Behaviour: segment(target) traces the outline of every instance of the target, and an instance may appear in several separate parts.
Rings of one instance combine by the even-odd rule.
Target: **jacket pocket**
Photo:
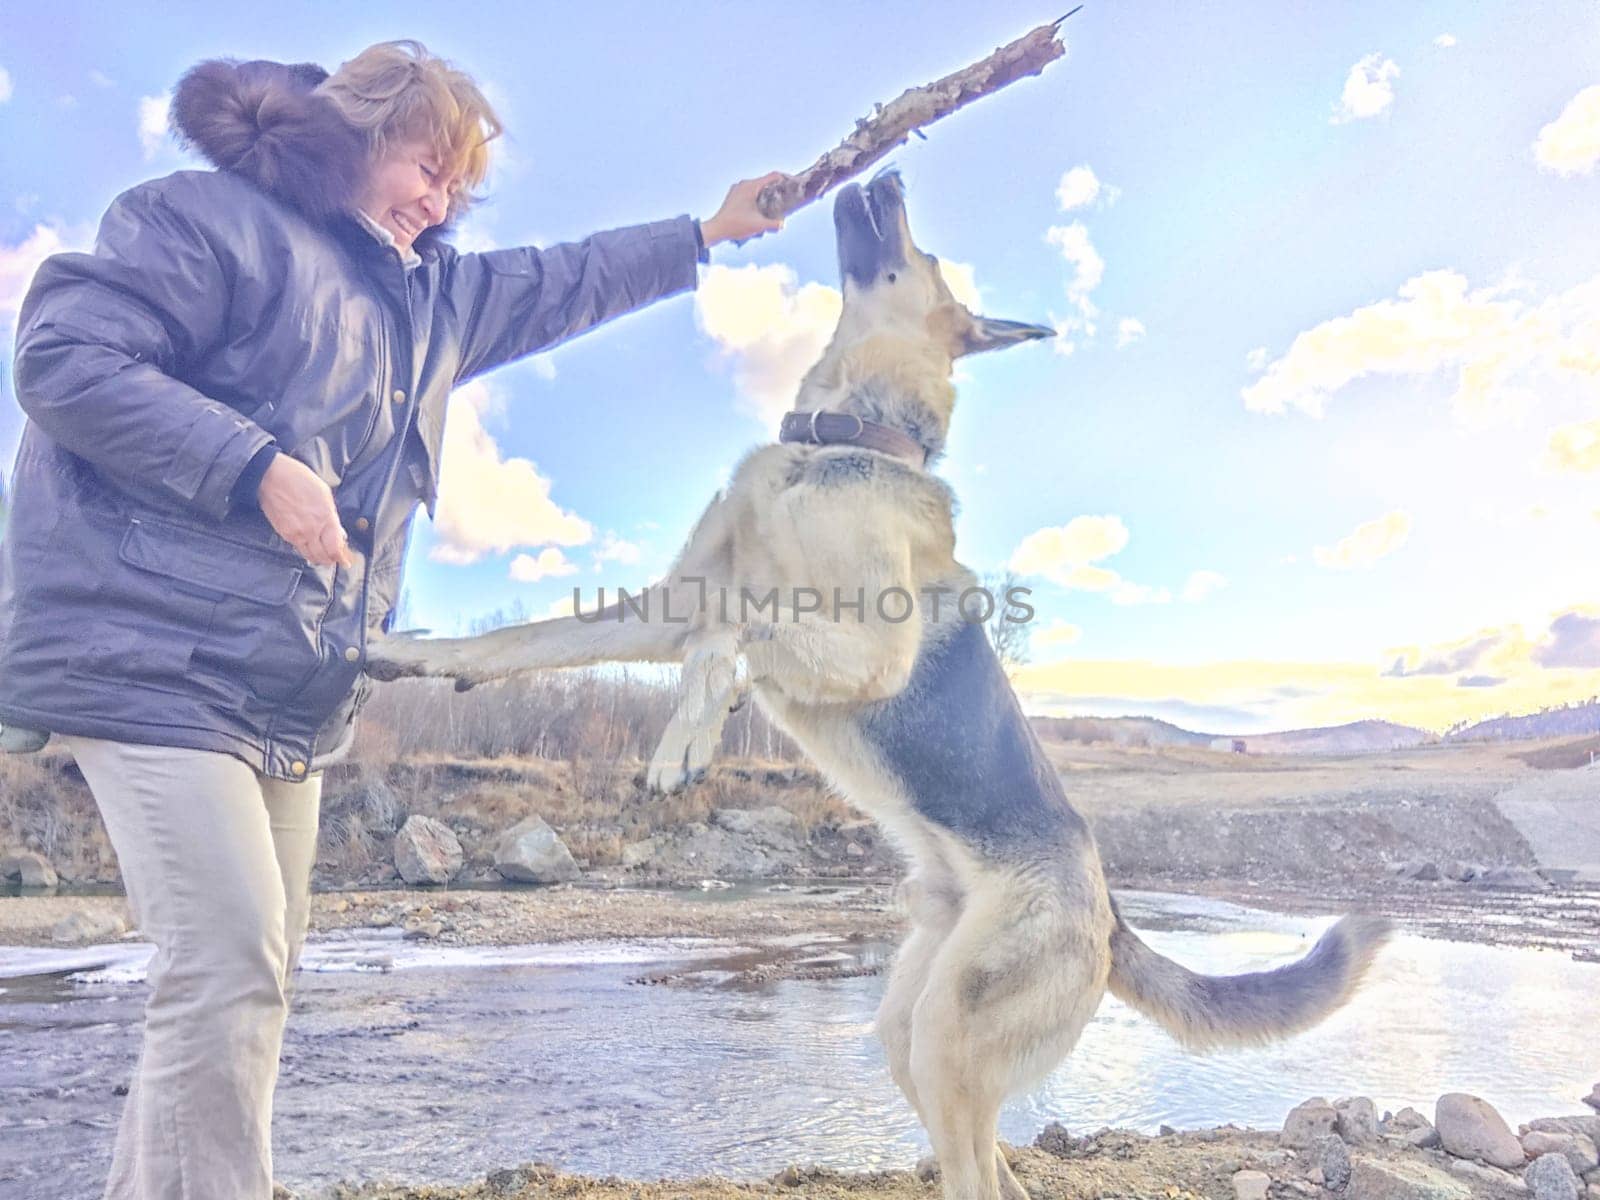
[[[124,536],[120,551],[122,562],[164,576],[191,589],[241,598],[265,606],[286,604],[299,584],[304,569],[294,561],[260,548],[191,529],[155,524],[134,518]]]
[[[196,698],[206,689],[196,687],[190,677],[190,655],[198,637],[191,631],[181,628],[154,626],[135,628],[108,622],[89,631],[81,647],[72,654],[67,665],[68,674],[105,682]],[[130,718],[150,724],[150,715],[130,712]]]
[[[328,603],[327,585],[320,574],[282,553],[184,525],[135,518],[124,536],[119,554],[124,563],[161,580],[174,591],[210,600],[206,619],[195,628],[188,659],[190,683],[195,691],[224,697],[235,707],[255,700],[278,702],[293,696],[320,666],[318,625]]]

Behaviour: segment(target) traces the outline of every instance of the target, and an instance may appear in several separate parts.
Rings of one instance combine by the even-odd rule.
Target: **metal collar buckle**
[[[815,410],[810,414],[809,429],[809,441],[813,444],[824,444],[817,427],[817,420],[824,414],[825,410]],[[838,413],[830,415],[846,416],[850,417],[856,421],[856,427],[853,433],[848,436],[836,440],[842,442],[853,442],[859,439],[864,431],[865,424],[862,418],[855,414]]]

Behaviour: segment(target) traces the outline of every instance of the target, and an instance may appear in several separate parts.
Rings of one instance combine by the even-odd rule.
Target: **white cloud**
[[[1450,402],[1459,421],[1478,427],[1523,408],[1537,395],[1535,384],[1548,375],[1600,375],[1600,275],[1534,305],[1512,294],[1512,285],[1469,290],[1467,279],[1456,271],[1438,270],[1415,276],[1400,287],[1397,298],[1383,300],[1327,321],[1297,335],[1287,352],[1240,394],[1251,411],[1280,413],[1291,407],[1319,417],[1327,400],[1345,386],[1368,375],[1425,376],[1444,371],[1454,372],[1456,387]]]
[[[98,87],[105,89],[113,88],[116,82],[103,72],[93,69],[88,72],[89,79]]]
[[[1259,373],[1265,369],[1270,357],[1269,352],[1265,346],[1252,349],[1246,356],[1246,364],[1251,373]]]
[[[1410,515],[1402,511],[1393,511],[1373,521],[1364,523],[1330,549],[1319,546],[1314,549],[1314,561],[1324,568],[1340,570],[1366,569],[1396,550],[1408,539],[1412,526]]]
[[[1055,618],[1047,625],[1033,632],[1030,637],[1032,648],[1039,650],[1047,650],[1074,645],[1082,639],[1082,627]]]
[[[1110,590],[1109,597],[1113,603],[1124,606],[1148,604],[1163,604],[1172,602],[1172,595],[1169,589],[1133,583],[1130,581],[1119,579],[1115,587]]]
[[[0,244],[0,334],[6,335],[3,340],[9,345],[9,332],[14,325],[23,299],[34,275],[43,260],[53,254],[85,248],[85,240],[72,231],[56,226],[38,224],[23,242],[14,246]]]
[[[1087,303],[1089,294],[1102,282],[1106,263],[1093,246],[1086,226],[1079,220],[1065,226],[1052,226],[1047,230],[1046,241],[1060,250],[1063,257],[1075,270],[1067,286],[1068,296],[1081,303]]]
[[[603,563],[612,562],[630,566],[636,565],[641,561],[642,553],[641,547],[636,543],[620,538],[613,533],[607,532],[593,555],[594,570],[599,571]]]
[[[802,376],[816,362],[836,326],[843,302],[838,290],[813,282],[800,285],[794,268],[783,264],[731,268],[715,264],[707,269],[695,294],[696,317],[701,328],[735,363],[735,385],[755,416],[772,424],[792,406]]]
[[[1400,75],[1399,67],[1380,53],[1372,53],[1352,65],[1330,123],[1340,124],[1355,120],[1376,117],[1389,109],[1394,99],[1392,80]]]
[[[1439,35],[1433,39],[1433,44],[1437,47],[1446,49],[1455,47],[1457,44],[1457,38],[1451,33],[1446,32]]]
[[[169,91],[157,95],[141,97],[138,103],[138,134],[144,158],[147,162],[152,160],[166,143],[171,95]]]
[[[1094,516],[1083,515],[1072,518],[1065,526],[1038,529],[1024,538],[1010,559],[1010,568],[1022,574],[1052,575],[1081,564],[1086,564],[1116,554],[1126,546],[1130,536],[1126,525],[1116,515]]]
[[[1126,580],[1116,571],[1098,564],[1098,560],[1115,555],[1127,545],[1130,534],[1121,519],[1113,515],[1075,517],[1064,526],[1039,529],[1025,537],[1009,560],[1008,567],[1020,575],[1039,575],[1064,588],[1105,594],[1113,603],[1121,605],[1170,602],[1172,594],[1166,589],[1149,587]]]
[[[980,290],[975,278],[975,269],[972,264],[963,263],[939,259],[938,266],[940,273],[955,299],[964,306],[974,313],[982,313],[982,304]]]
[[[1209,570],[1198,570],[1191,573],[1182,590],[1182,599],[1189,603],[1199,603],[1215,592],[1225,587],[1227,583],[1226,578],[1220,573]]]
[[[0,66],[0,103],[8,102],[13,97],[13,84],[10,75],[4,68]]]
[[[1577,472],[1600,471],[1600,419],[1561,427],[1552,432],[1548,444],[1548,462],[1554,469]]]
[[[548,546],[536,556],[521,552],[513,558],[509,567],[510,578],[519,582],[532,583],[544,579],[570,575],[578,572],[578,567],[567,559],[560,549]]]
[[[591,524],[556,504],[550,496],[551,482],[526,458],[505,458],[484,425],[483,416],[497,401],[485,381],[479,380],[464,385],[452,395],[443,444],[440,488],[434,524],[439,540],[429,557],[442,562],[468,565],[488,553],[500,554],[521,546],[570,546],[588,543],[595,536]]]
[[[1049,227],[1045,240],[1059,249],[1063,257],[1073,269],[1073,274],[1066,287],[1067,297],[1076,310],[1075,314],[1052,322],[1057,333],[1052,346],[1058,354],[1072,355],[1080,337],[1085,341],[1093,339],[1097,331],[1095,320],[1099,312],[1090,295],[1104,278],[1105,262],[1093,245],[1086,226],[1080,221],[1074,221],[1070,225]]]
[[[1120,189],[1103,183],[1089,166],[1085,164],[1068,169],[1062,176],[1056,191],[1056,197],[1060,210],[1064,212],[1093,205],[1099,202],[1104,205],[1113,204],[1120,194]]]
[[[1533,147],[1536,159],[1541,168],[1565,175],[1589,174],[1600,159],[1600,83],[1583,89],[1568,103],[1556,119],[1542,128]]]
[[[1117,348],[1124,348],[1136,341],[1143,339],[1147,331],[1142,321],[1132,317],[1122,319],[1119,323],[1118,327]]]

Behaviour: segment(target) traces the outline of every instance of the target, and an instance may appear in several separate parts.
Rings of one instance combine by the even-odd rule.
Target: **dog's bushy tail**
[[[1391,923],[1381,918],[1346,916],[1329,929],[1304,958],[1277,969],[1230,976],[1208,976],[1193,972],[1148,947],[1118,914],[1111,940],[1112,961],[1109,988],[1114,995],[1164,1026],[1186,1049],[1199,1050],[1263,1043],[1303,1031],[1332,1013],[1350,997],[1390,933]]]

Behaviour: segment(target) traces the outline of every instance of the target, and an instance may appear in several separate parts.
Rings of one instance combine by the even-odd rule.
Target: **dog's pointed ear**
[[[1053,327],[1017,321],[973,315],[970,327],[964,332],[959,356],[1008,347],[1037,339],[1057,336]]]

